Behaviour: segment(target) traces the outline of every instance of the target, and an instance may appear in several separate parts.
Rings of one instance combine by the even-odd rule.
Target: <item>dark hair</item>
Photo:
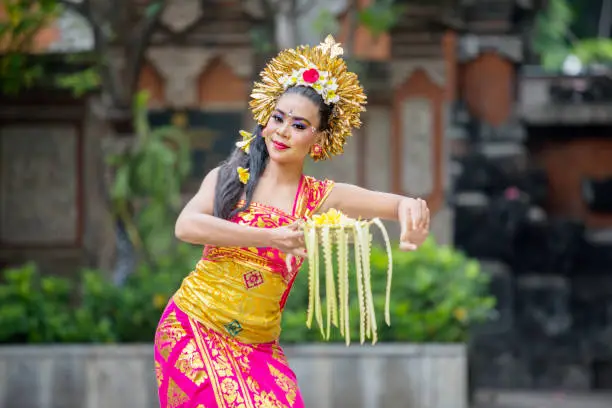
[[[214,216],[225,219],[230,219],[239,212],[246,210],[251,203],[255,188],[267,165],[269,156],[266,144],[262,134],[263,126],[259,125],[254,130],[255,137],[250,146],[249,154],[244,153],[240,148],[236,148],[225,161],[220,164],[214,199]],[[319,107],[320,124],[319,131],[326,131],[329,127],[329,121],[333,107],[324,103],[323,99],[313,88],[304,86],[295,86],[286,90],[284,94],[296,94],[306,97]],[[249,169],[250,176],[246,186],[239,181],[237,170],[238,166]],[[243,207],[236,208],[245,188],[246,187],[246,201]]]

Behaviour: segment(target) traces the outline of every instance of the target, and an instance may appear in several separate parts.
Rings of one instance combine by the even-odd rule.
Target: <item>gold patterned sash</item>
[[[185,278],[173,298],[179,309],[209,328],[248,344],[273,342],[280,336],[281,312],[279,303],[287,285],[281,274],[259,267],[234,262],[230,260],[222,261],[200,260],[193,272]]]

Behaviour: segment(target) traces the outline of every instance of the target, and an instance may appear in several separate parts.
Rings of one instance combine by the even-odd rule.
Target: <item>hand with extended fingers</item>
[[[400,250],[407,251],[411,251],[415,250],[424,243],[429,233],[430,221],[430,213],[427,204],[424,200],[420,199],[405,198],[399,203],[398,214],[401,228],[400,239]]]

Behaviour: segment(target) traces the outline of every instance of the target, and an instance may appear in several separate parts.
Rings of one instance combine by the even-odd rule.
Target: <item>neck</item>
[[[275,184],[296,184],[300,181],[303,171],[303,163],[291,163],[281,164],[271,160],[270,159],[264,172],[265,177],[267,178]]]

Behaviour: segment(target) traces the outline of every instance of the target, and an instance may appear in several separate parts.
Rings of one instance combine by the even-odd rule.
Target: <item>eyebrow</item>
[[[295,120],[302,121],[306,122],[309,126],[312,126],[311,122],[305,118],[297,116],[290,116]],[[287,116],[287,114],[281,110],[277,108],[276,111],[280,113],[281,115],[286,116]]]

